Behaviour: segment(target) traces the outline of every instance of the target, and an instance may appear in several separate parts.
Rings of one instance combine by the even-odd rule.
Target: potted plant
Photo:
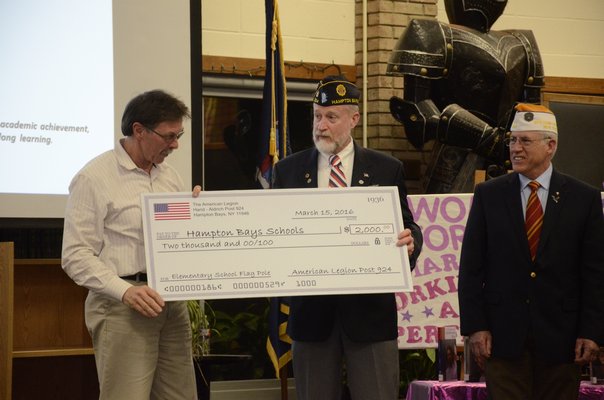
[[[405,396],[411,381],[418,379],[423,380],[433,380],[437,378],[436,357],[436,350],[432,348],[421,350],[420,349],[414,350],[415,349],[401,350],[399,353],[400,375],[400,394],[404,397]]]
[[[212,332],[217,333],[211,328],[215,318],[213,310],[204,300],[188,300],[187,305],[190,321],[192,337],[193,363],[195,371],[198,399],[209,399],[209,377],[206,377],[201,365],[201,359],[210,355],[210,339]]]
[[[187,300],[187,306],[190,320],[192,335],[192,345],[194,358],[206,356],[210,353],[210,338],[213,332],[218,333],[211,328],[215,319],[214,311],[208,303],[202,300]]]

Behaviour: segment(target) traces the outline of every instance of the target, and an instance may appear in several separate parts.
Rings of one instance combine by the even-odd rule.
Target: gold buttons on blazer
[[[530,275],[531,278],[536,278],[537,275],[536,272],[531,272]]]

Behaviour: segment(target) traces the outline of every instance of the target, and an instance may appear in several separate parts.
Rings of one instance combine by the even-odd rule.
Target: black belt
[[[132,275],[124,276],[121,277],[122,279],[135,281],[136,282],[147,282],[147,274],[145,273],[139,272],[137,273]]]

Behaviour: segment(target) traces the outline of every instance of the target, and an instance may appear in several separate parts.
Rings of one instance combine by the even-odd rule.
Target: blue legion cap
[[[346,105],[358,105],[360,97],[360,90],[352,83],[347,80],[341,75],[337,76],[328,76],[321,80],[318,85],[313,98],[313,102],[321,106]]]

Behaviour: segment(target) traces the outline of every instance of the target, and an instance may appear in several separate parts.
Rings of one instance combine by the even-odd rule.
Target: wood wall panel
[[[203,56],[202,62],[203,66],[203,73],[249,76],[252,77],[261,77],[265,76],[265,60],[261,59],[256,59],[216,56],[209,56]],[[356,81],[356,67],[351,65],[326,64],[288,61],[284,61],[286,79],[296,79],[319,80],[326,75],[342,74],[349,80]]]

